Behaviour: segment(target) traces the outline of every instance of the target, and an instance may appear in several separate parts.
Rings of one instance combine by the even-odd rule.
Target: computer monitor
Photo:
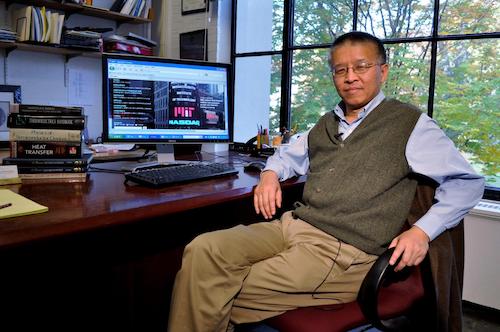
[[[173,161],[173,143],[229,143],[232,139],[232,105],[230,77],[231,72],[229,64],[166,59],[157,57],[151,57],[115,54],[104,54],[102,58],[103,88],[103,134],[102,138],[104,142],[118,142],[142,144],[157,144],[157,152],[162,152],[161,161]]]

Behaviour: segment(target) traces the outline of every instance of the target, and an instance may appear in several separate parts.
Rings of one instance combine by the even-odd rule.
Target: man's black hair
[[[347,42],[369,42],[375,44],[377,48],[378,53],[382,63],[386,63],[387,59],[386,58],[386,51],[384,46],[380,39],[368,33],[359,31],[352,31],[341,35],[335,39],[331,47],[332,51],[336,47],[343,44]]]

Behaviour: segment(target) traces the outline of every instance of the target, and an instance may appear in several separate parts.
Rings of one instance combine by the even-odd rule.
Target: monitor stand
[[[141,169],[152,168],[156,167],[161,164],[164,165],[177,165],[189,163],[188,161],[181,161],[175,160],[174,149],[174,144],[156,144],[156,160],[135,162],[123,163],[121,169],[122,171],[133,172],[137,171]]]
[[[157,156],[157,161],[160,163],[186,163],[186,161],[179,160],[175,160],[174,151],[174,144],[156,144]],[[201,146],[201,152],[214,153],[228,151],[228,143],[203,143]]]
[[[158,163],[175,163],[174,146],[173,144],[158,144],[156,145],[157,155],[157,159]]]
[[[174,144],[156,144],[157,156],[157,161],[160,163],[186,163],[186,161],[179,160],[175,160],[174,151]],[[225,143],[203,143],[201,146],[201,151],[214,154],[220,152],[228,151],[229,144]]]
[[[146,168],[150,168],[160,165],[158,164],[167,165],[177,165],[193,163],[197,161],[191,160],[176,160],[174,153],[174,143],[169,143],[165,144],[157,144],[156,147],[157,154],[156,161],[136,162],[132,162],[122,166],[121,170],[132,172],[142,169]],[[217,154],[228,151],[228,143],[202,143],[201,151],[213,154]]]
[[[214,154],[220,152],[227,152],[229,149],[229,144],[227,143],[203,143],[202,146],[201,151],[203,152],[212,153]]]
[[[156,144],[157,158],[157,162],[161,164],[186,164],[196,162],[197,158],[193,160],[180,160],[175,158],[174,149],[174,143],[169,143],[165,144]],[[188,155],[197,153],[199,148],[190,151]],[[192,145],[195,146],[196,144]]]

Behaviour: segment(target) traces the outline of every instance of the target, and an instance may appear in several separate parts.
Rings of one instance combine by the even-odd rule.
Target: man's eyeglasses
[[[351,68],[353,72],[357,74],[361,74],[365,73],[372,67],[378,65],[383,65],[383,63],[373,63],[361,62],[357,64],[354,64],[356,65],[350,67],[346,66],[337,66],[333,68],[332,69],[332,73],[334,77],[342,77],[347,75],[349,68]]]

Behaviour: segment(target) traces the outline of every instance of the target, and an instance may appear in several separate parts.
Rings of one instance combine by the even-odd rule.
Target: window
[[[237,58],[234,64],[236,69],[235,76],[235,105],[238,105],[238,111],[234,113],[234,119],[235,123],[241,124],[234,133],[234,141],[245,142],[257,134],[258,126],[265,128],[279,128],[279,117],[281,106],[281,90],[280,86],[281,78],[281,57],[278,55],[266,55],[268,56],[248,57]]]
[[[352,27],[353,13],[352,3],[349,1],[322,1],[296,0],[294,5],[293,40],[293,45],[314,45],[330,43],[336,35],[350,31]]]
[[[382,39],[386,46],[390,68],[389,78],[383,89],[385,94],[416,105],[433,117],[476,169],[486,177],[489,197],[497,199],[500,191],[500,139],[499,110],[500,100],[498,88],[500,84],[498,57],[500,30],[500,2],[492,0],[399,0],[387,2],[368,0],[332,0],[328,1],[308,0],[251,0],[234,0],[233,21],[237,32],[232,57],[235,64],[235,78],[237,87],[245,80],[245,91],[235,89],[235,105],[236,115],[250,104],[240,96],[255,90],[254,98],[267,101],[259,107],[246,110],[275,132],[282,127],[303,131],[313,126],[319,117],[332,109],[339,100],[332,83],[327,61],[329,47],[335,36],[353,30],[367,31]],[[267,68],[255,67],[259,58],[269,58]],[[235,119],[235,134],[249,124]],[[257,75],[257,71],[268,71],[265,75]]]
[[[385,45],[390,71],[386,85],[383,90],[387,97],[396,98],[401,101],[413,104],[423,110],[427,110],[430,77],[431,51],[431,42],[423,42],[401,43]]]
[[[332,109],[332,102],[339,99],[338,95],[332,84],[332,76],[327,61],[324,60],[328,58],[328,49],[324,48],[318,49],[311,49],[297,50],[293,52],[291,83],[291,120],[293,131],[303,131],[312,127],[318,119],[318,117]]]
[[[499,149],[500,141],[500,114],[499,110],[500,104],[499,92],[500,82],[500,68],[497,51],[500,47],[500,39],[478,39],[472,40],[445,41],[438,43],[434,113],[434,117],[446,133],[476,168],[478,172],[484,174],[489,186],[500,187],[499,165],[500,153]]]

